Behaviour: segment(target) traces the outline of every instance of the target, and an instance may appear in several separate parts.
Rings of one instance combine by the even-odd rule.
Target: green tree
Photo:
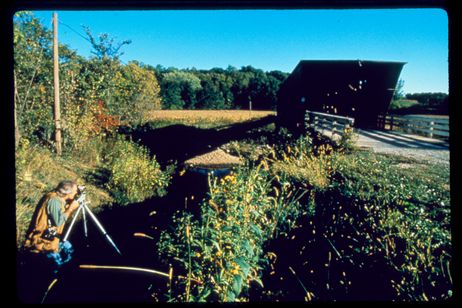
[[[249,82],[249,96],[252,98],[253,108],[263,110],[268,110],[276,108],[277,98],[277,93],[279,89],[281,82],[280,80],[260,70],[255,72],[253,78]]]
[[[46,144],[50,143],[53,138],[54,127],[53,114],[53,105],[54,95],[52,49],[52,33],[42,25],[40,21],[30,12],[23,11],[14,14],[14,53],[15,101],[15,107],[17,115],[17,121],[20,134]],[[65,144],[69,142],[68,127],[67,123],[69,112],[77,103],[76,87],[79,77],[78,73],[83,59],[66,45],[59,43],[60,85],[61,107],[63,115],[62,119],[64,132],[63,137]]]
[[[215,68],[209,71],[201,71],[198,75],[201,80],[202,87],[202,91],[198,92],[198,106],[203,109],[230,109],[233,105],[233,94],[231,90],[232,82],[231,77],[227,75],[223,69]]]
[[[14,74],[16,87],[15,96],[17,119],[19,130],[22,135],[30,136],[35,135],[39,137],[43,140],[50,140],[54,125],[53,120],[52,98],[53,94],[52,59],[51,47],[52,41],[52,36],[51,32],[43,27],[40,22],[32,13],[23,11],[15,14],[13,19],[14,25]]]
[[[89,27],[83,26],[84,30],[88,37],[92,46],[93,50],[91,51],[99,60],[110,59],[118,60],[123,53],[120,50],[122,46],[126,45],[131,44],[131,40],[125,40],[121,42],[115,42],[115,39],[108,34],[107,33],[103,33],[98,36],[98,41],[93,35]]]
[[[160,87],[154,72],[140,67],[136,62],[131,62],[127,65],[122,67],[120,71],[117,72],[114,81],[116,86],[115,89],[114,98],[120,106],[119,110],[124,109],[124,116],[121,120],[126,120],[130,123],[136,124],[140,124],[145,121],[145,117],[147,112],[161,108]]]
[[[403,89],[404,85],[404,80],[400,79],[399,79],[396,86],[393,97],[393,100],[396,100],[403,99],[405,96]]]
[[[202,89],[198,95],[198,104],[201,109],[225,109],[225,99],[221,91],[219,82],[214,78],[212,74],[201,74],[201,81]]]
[[[232,81],[231,91],[233,95],[234,99],[234,107],[240,109],[247,109],[249,105],[249,99],[250,95],[249,86],[250,80],[253,78],[254,74],[253,72],[245,71],[239,70],[241,71],[232,71],[230,74]]]
[[[196,102],[196,93],[202,88],[200,79],[197,76],[190,72],[176,70],[177,71],[166,72],[161,79],[161,92],[163,100],[163,109],[181,109],[185,108],[194,109]]]

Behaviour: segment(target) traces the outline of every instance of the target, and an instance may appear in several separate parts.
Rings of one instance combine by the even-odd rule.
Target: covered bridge
[[[304,117],[306,110],[328,113],[355,118],[355,126],[364,128],[376,126],[378,115],[387,111],[392,99],[399,76],[405,62],[364,61],[360,60],[302,60],[295,68],[291,74],[281,86],[278,96],[277,114],[279,124],[289,128],[294,128],[303,125]]]

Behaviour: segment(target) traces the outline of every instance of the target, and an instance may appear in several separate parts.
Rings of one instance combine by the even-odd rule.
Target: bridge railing
[[[410,115],[406,116],[384,115],[379,115],[377,126],[382,129],[389,130],[393,130],[425,136],[431,138],[447,140],[449,139],[449,118],[445,118],[428,116]]]
[[[347,117],[330,114],[318,112],[310,111],[307,110],[305,114],[305,122],[306,128],[310,128],[319,131],[323,134],[331,133],[331,137],[334,137],[336,135],[340,137],[344,135],[349,129],[353,127],[354,123],[354,118]]]

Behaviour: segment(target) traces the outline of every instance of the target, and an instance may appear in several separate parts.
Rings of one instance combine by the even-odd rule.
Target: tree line
[[[389,110],[390,113],[403,114],[411,114],[415,113],[432,114],[449,115],[449,98],[448,94],[440,92],[409,93],[404,93],[403,88],[404,84],[404,80],[400,79],[397,84],[395,92]]]
[[[268,72],[249,66],[245,66],[239,69],[229,65],[226,69],[218,68],[213,68],[209,70],[186,69],[180,70],[173,68],[165,68],[159,65],[154,68],[161,86],[161,94],[163,102],[163,108],[168,109],[246,109],[250,108],[264,110],[276,110],[277,95],[280,85],[287,77],[290,74],[279,71],[272,71]],[[154,69],[149,66],[147,68]]]

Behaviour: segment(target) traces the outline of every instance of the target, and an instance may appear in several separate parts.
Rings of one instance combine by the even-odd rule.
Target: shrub
[[[124,140],[123,137],[117,137],[106,151],[106,162],[111,175],[106,185],[113,195],[117,202],[124,205],[135,202],[140,202],[155,195],[161,196],[166,193],[165,187],[169,184],[171,177],[171,171],[163,172],[155,158],[155,156],[151,158],[148,149],[131,141]]]
[[[354,152],[357,148],[357,141],[358,135],[354,133],[354,129],[352,128],[345,128],[339,140],[336,144],[336,151],[341,153],[345,153],[346,154]]]
[[[364,268],[368,268],[370,272],[380,271],[384,280],[383,284],[392,290],[396,299],[409,300],[435,300],[446,299],[451,296],[452,280],[450,268],[451,256],[450,204],[449,187],[449,167],[442,165],[422,165],[408,159],[403,161],[412,163],[410,168],[401,168],[402,158],[355,151],[347,155],[344,147],[332,146],[308,137],[302,137],[295,141],[289,141],[279,146],[278,159],[272,162],[271,171],[286,175],[288,180],[292,185],[310,188],[310,202],[316,202],[316,210],[314,218],[319,224],[322,234],[329,235],[330,241],[342,254],[342,259],[354,265],[359,272]]]
[[[286,174],[293,185],[300,186],[310,186],[317,204],[315,218],[318,223],[322,233],[328,235],[329,240],[337,251],[341,251],[342,260],[347,260],[353,264],[358,272],[365,267],[371,272],[379,271],[385,281],[380,283],[394,291],[396,299],[409,300],[434,300],[447,299],[451,293],[452,280],[449,265],[451,261],[450,204],[448,180],[449,168],[439,165],[423,167],[415,164],[410,170],[399,168],[401,159],[395,157],[378,155],[367,152],[357,152],[347,155],[336,152],[326,151],[327,146],[321,146],[311,152],[288,146],[282,157],[282,161],[275,161],[271,169]]]

